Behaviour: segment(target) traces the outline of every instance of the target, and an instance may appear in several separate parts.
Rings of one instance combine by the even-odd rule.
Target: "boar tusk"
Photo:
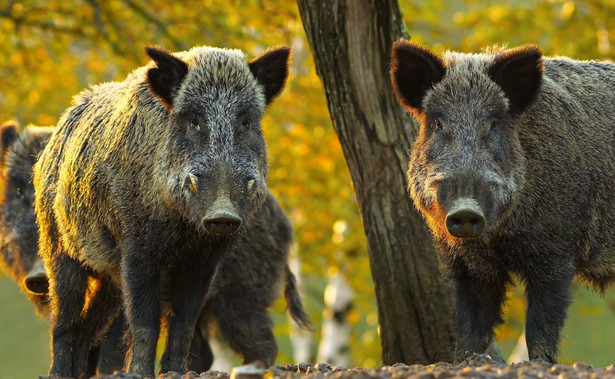
[[[189,187],[192,192],[197,193],[198,184],[198,180],[196,176],[194,174],[190,173],[189,174],[190,182],[191,182]]]
[[[250,192],[250,194],[254,185],[255,181],[253,178],[252,180],[248,181],[247,188],[248,192]]]

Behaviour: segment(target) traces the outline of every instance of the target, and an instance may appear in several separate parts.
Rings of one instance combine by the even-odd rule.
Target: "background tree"
[[[450,288],[438,270],[431,238],[407,193],[406,173],[411,143],[416,133],[416,124],[411,122],[395,98],[390,85],[389,68],[392,42],[406,36],[399,7],[396,1],[365,0],[338,1],[334,3],[324,0],[298,0],[300,12],[316,64],[317,72],[324,85],[329,110],[351,174],[368,242],[372,276],[375,285],[379,316],[383,364],[400,362],[425,364],[440,361],[452,361],[454,357],[455,333],[454,310]]]

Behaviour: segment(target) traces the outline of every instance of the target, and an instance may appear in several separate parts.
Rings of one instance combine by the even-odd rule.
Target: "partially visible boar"
[[[0,265],[7,274],[12,277],[35,306],[39,314],[47,314],[47,279],[43,263],[38,256],[38,235],[34,211],[34,188],[32,182],[32,167],[38,154],[42,149],[51,135],[53,129],[48,127],[26,127],[20,135],[17,123],[13,122],[6,122],[0,128]]]
[[[156,346],[162,318],[168,332],[167,346],[161,360],[161,372],[186,372],[186,358],[196,323],[221,257],[227,256],[240,236],[250,232],[253,215],[262,205],[267,195],[268,161],[260,121],[268,104],[280,93],[286,81],[290,48],[276,48],[247,63],[241,51],[202,47],[175,54],[148,46],[147,52],[154,62],[135,71],[124,81],[93,86],[76,97],[74,105],[65,112],[34,168],[37,219],[40,235],[39,250],[49,272],[52,303],[52,363],[49,375],[78,377],[85,369],[88,348],[96,343],[123,306],[128,320],[131,344],[128,371],[153,378]]]
[[[273,323],[268,313],[268,309],[280,295],[280,284],[284,284],[284,295],[291,316],[301,328],[311,329],[309,317],[304,310],[296,287],[295,278],[287,263],[288,253],[294,240],[292,227],[285,213],[273,196],[268,194],[264,204],[256,213],[250,230],[238,243],[231,253],[223,259],[218,274],[212,284],[206,305],[201,314],[190,352],[189,367],[191,371],[202,372],[208,370],[211,366],[213,359],[208,343],[208,326],[212,323],[216,324],[221,336],[230,347],[241,356],[244,363],[261,361],[268,367],[273,365],[277,356],[278,349],[273,330]]]
[[[456,287],[459,359],[484,351],[493,335],[494,326],[502,323],[502,306],[513,272],[525,281],[527,301],[526,332],[529,358],[556,362],[560,333],[571,298],[571,283],[576,274],[601,291],[615,279],[615,96],[615,65],[601,62],[577,61],[566,58],[543,58],[540,48],[531,45],[476,54],[446,53],[441,59],[426,48],[404,41],[394,43],[392,58],[392,83],[399,101],[421,123],[419,135],[412,148],[408,174],[410,194],[435,237],[441,259]]]
[[[53,131],[53,127],[44,127],[28,126],[19,134],[17,122],[4,123],[0,129],[1,144],[0,167],[1,206],[0,217],[0,235],[2,250],[0,256],[0,262],[5,272],[14,279],[35,306],[40,316],[49,314],[48,279],[44,264],[38,253],[38,237],[34,209],[34,187],[32,181],[32,168],[40,151],[44,148]],[[114,328],[109,332],[111,338],[105,338],[100,347],[101,355],[97,347],[90,351],[87,376],[93,376],[97,372],[110,374],[122,368],[126,349],[121,342],[125,322],[122,316],[114,324]]]

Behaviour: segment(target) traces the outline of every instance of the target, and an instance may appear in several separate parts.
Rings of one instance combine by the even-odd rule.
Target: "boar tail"
[[[304,308],[297,288],[295,276],[294,275],[287,264],[285,267],[286,275],[286,282],[284,292],[284,294],[291,317],[300,327],[307,330],[314,331],[314,329],[309,317]]]

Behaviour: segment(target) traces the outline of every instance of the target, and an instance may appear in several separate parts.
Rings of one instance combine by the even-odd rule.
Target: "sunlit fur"
[[[136,70],[123,81],[93,86],[76,97],[73,106],[63,114],[53,135],[34,168],[37,219],[40,233],[39,251],[49,272],[52,298],[52,375],[77,376],[84,370],[84,351],[97,340],[120,309],[121,299],[129,321],[132,347],[128,369],[137,374],[153,376],[156,343],[164,306],[170,331],[167,346],[161,361],[161,371],[186,371],[185,358],[197,316],[220,258],[229,252],[236,240],[249,229],[251,218],[266,198],[267,153],[259,122],[265,111],[265,84],[254,76],[241,51],[199,47],[176,55],[189,66],[185,77],[174,75],[181,83],[171,83],[173,96],[164,103],[148,84],[147,71],[155,67],[154,63]],[[203,227],[203,219],[212,212],[210,205],[220,196],[226,196],[243,222],[239,232],[228,236],[210,235]],[[88,315],[80,318],[86,281],[91,274],[100,277],[102,285]],[[283,60],[262,71],[285,82],[288,54],[282,54]],[[191,172],[199,177],[197,193],[190,190],[187,178]],[[246,190],[248,180],[256,180],[251,195]],[[194,128],[192,120],[198,120],[200,127]]]
[[[400,101],[421,123],[419,135],[412,148],[408,174],[410,194],[434,235],[443,266],[455,284],[458,318],[459,358],[463,359],[472,353],[482,353],[493,336],[493,328],[502,322],[501,308],[512,273],[518,274],[525,282],[527,299],[526,334],[530,358],[556,361],[559,336],[570,300],[570,288],[574,275],[586,280],[600,291],[615,280],[615,215],[613,211],[615,186],[615,65],[603,62],[577,61],[562,57],[543,58],[538,47],[530,45],[508,50],[497,48],[478,54],[444,53],[441,62],[424,55],[433,65],[442,64],[446,72],[441,80],[396,91],[397,96],[416,96],[412,88],[426,88],[419,107],[410,107],[408,101]],[[486,218],[486,230],[477,238],[455,238],[448,233],[444,221],[452,202],[460,198],[470,198],[479,203]],[[392,80],[404,76],[409,83],[422,78],[402,73],[407,64],[392,67]],[[393,47],[393,56],[401,49],[423,50],[406,41],[398,41]]]
[[[13,279],[36,307],[38,313],[43,314],[47,313],[48,296],[30,293],[25,286],[24,280],[38,259],[38,236],[34,214],[34,190],[31,179],[32,173],[32,167],[38,154],[49,138],[52,132],[52,128],[27,126],[8,146],[2,146],[0,163],[0,202],[1,206],[0,215],[0,267]],[[16,123],[7,124],[2,127],[18,127]]]

